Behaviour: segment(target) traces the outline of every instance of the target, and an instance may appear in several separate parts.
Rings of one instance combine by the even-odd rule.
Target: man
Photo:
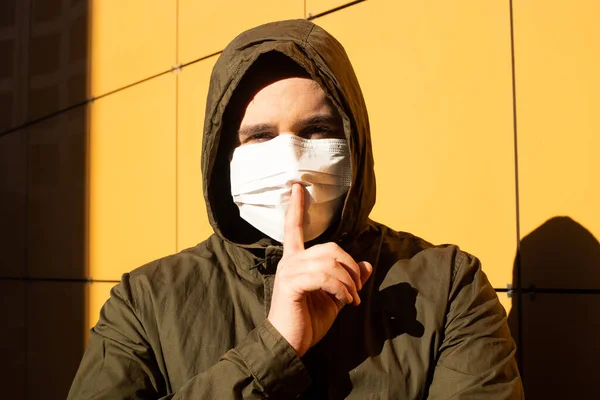
[[[215,234],[198,246],[156,261],[124,275],[103,308],[70,393],[70,399],[324,398],[455,399],[523,398],[521,384],[514,357],[515,346],[507,327],[504,311],[476,259],[453,246],[434,246],[407,233],[396,232],[367,218],[375,202],[375,182],[367,110],[356,78],[342,46],[321,28],[303,19],[267,24],[241,34],[229,44],[214,67],[207,103],[202,156],[204,192],[209,218]]]

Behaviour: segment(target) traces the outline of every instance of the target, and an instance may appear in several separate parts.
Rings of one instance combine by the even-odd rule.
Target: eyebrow
[[[335,113],[334,115],[330,114],[314,115],[299,121],[294,125],[294,129],[301,135],[311,129],[316,129],[319,131],[323,130],[326,138],[346,139],[343,127],[343,119],[339,114]]]
[[[340,117],[336,115],[326,114],[320,115],[314,115],[305,119],[299,121],[293,126],[298,127],[302,127],[316,125],[325,125],[340,126],[342,125],[342,121]]]
[[[276,125],[270,124],[260,123],[262,124],[258,124],[241,127],[238,132],[238,136],[241,137],[249,137],[255,134],[256,134],[271,130],[276,129]]]
[[[294,124],[294,128],[302,128],[307,126],[320,125],[324,125],[341,126],[341,118],[335,115],[325,114],[320,115],[314,115],[299,121]],[[241,127],[238,131],[238,137],[249,137],[255,134],[277,129],[277,126],[273,124],[263,123],[252,125]]]

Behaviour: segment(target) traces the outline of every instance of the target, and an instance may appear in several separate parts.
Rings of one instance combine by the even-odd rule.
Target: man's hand
[[[316,245],[306,250],[304,246],[303,224],[304,198],[303,189],[300,184],[294,184],[286,217],[284,231],[284,252],[277,269],[272,300],[268,320],[290,344],[300,357],[323,338],[332,325],[339,312],[345,304],[360,304],[359,292],[372,273],[372,265],[365,261],[356,263],[353,258],[335,243]]]

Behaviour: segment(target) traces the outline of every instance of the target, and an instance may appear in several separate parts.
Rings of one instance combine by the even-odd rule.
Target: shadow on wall
[[[88,0],[1,0],[0,6],[0,318],[2,325],[0,332],[0,384],[3,398],[26,399],[65,399],[85,347],[87,274],[85,260],[87,110],[86,105],[88,70]]]
[[[600,387],[597,381],[599,372],[598,363],[600,356],[600,268],[600,245],[597,239],[580,224],[568,217],[554,217],[522,239],[513,274],[513,304],[509,317],[509,324],[520,351],[518,355],[527,399],[600,398]]]

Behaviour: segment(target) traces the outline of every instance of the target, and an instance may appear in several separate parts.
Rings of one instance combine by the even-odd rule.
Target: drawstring
[[[263,261],[260,261],[260,262],[253,266],[249,267],[249,270],[252,270],[258,268],[262,263],[263,265]]]

